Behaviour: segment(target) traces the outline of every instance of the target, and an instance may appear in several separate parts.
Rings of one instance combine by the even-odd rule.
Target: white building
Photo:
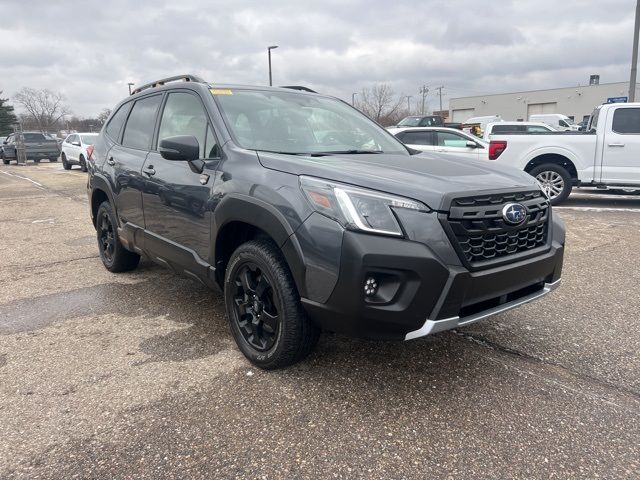
[[[463,122],[473,116],[500,115],[504,121],[526,121],[531,114],[554,113],[560,113],[573,118],[575,122],[579,122],[588,117],[596,106],[604,103],[613,98],[628,97],[628,82],[600,84],[542,90],[454,98],[450,98],[450,121],[457,122]],[[636,85],[636,100],[640,89],[640,84]]]

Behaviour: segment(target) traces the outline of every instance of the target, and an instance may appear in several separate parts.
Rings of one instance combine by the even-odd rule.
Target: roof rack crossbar
[[[307,87],[303,86],[296,86],[293,85],[289,86],[281,86],[280,88],[294,89],[295,90],[304,91],[312,93],[317,93],[317,92]]]
[[[187,82],[191,82],[206,83],[203,79],[197,76],[190,74],[184,74],[165,78],[148,83],[134,89],[131,94],[136,94],[146,89],[158,87],[170,82],[181,81]]]

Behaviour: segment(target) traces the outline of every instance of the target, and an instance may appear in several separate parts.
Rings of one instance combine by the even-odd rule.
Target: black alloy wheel
[[[97,220],[99,247],[101,255],[107,263],[112,264],[114,259],[115,249],[115,244],[116,240],[113,226],[110,219],[107,211],[103,209],[100,216]]]
[[[280,323],[280,315],[272,285],[267,275],[255,263],[248,261],[238,269],[234,281],[234,319],[243,338],[250,346],[259,351],[268,351],[275,345]]]

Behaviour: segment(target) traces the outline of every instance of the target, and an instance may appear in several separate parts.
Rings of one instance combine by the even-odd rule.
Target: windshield
[[[574,123],[574,121],[570,118],[568,117],[564,117],[563,119],[565,123],[566,121],[567,126],[575,124]]]
[[[228,126],[239,145],[247,149],[293,154],[370,153],[396,153],[409,154],[406,148],[390,134],[357,110],[336,99],[290,92],[246,90],[211,89]]]
[[[405,117],[405,118],[401,120],[398,124],[398,126],[407,126],[411,127],[418,126],[420,122],[420,117]]]
[[[93,145],[98,135],[80,135],[82,142],[83,143],[89,145]]]

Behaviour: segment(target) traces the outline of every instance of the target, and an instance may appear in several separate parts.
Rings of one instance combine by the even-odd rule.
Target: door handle
[[[611,147],[623,147],[626,145],[623,143],[609,143],[608,146]]]
[[[156,172],[152,165],[143,169],[143,172],[148,175],[151,176],[155,175]]]
[[[115,161],[113,158],[114,157],[109,157],[107,161],[108,164],[112,166],[115,165],[116,162]]]

